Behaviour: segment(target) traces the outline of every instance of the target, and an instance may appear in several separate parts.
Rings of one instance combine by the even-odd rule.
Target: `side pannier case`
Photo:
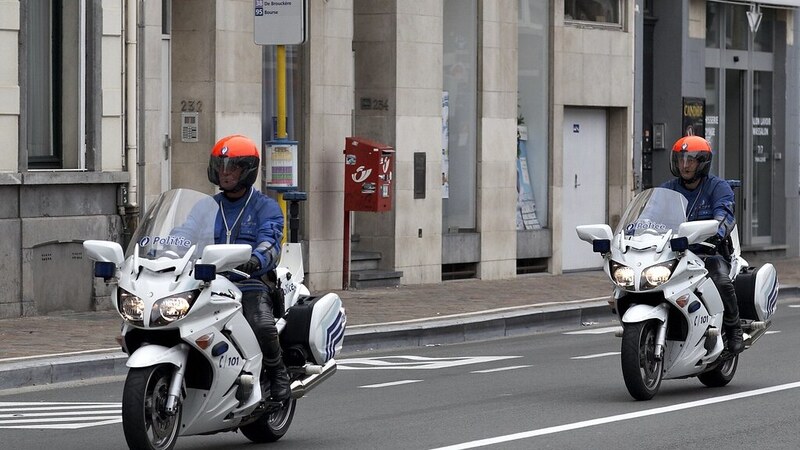
[[[734,283],[738,302],[740,318],[744,319],[762,321],[769,320],[776,310],[779,285],[776,270],[772,264],[767,263],[758,268],[750,267],[745,268],[737,276]]]
[[[308,297],[299,301],[289,309],[284,317],[287,323],[284,331],[280,337],[281,346],[285,349],[299,346],[318,365],[323,365],[341,351],[342,347],[346,323],[346,315],[340,297],[334,293],[329,293],[321,297]]]

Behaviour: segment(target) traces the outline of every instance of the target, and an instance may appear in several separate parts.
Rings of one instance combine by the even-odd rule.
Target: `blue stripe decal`
[[[326,361],[334,357],[336,345],[343,335],[343,328],[342,323],[343,315],[341,308],[336,318],[326,331]]]
[[[330,338],[328,352],[328,359],[335,357],[336,346],[341,340],[343,336],[344,332],[344,324],[343,319],[344,317],[340,309],[340,311],[335,321],[335,329],[333,326],[330,333]]]
[[[777,303],[778,285],[777,281],[774,283],[768,299],[768,316],[765,318],[770,318],[777,308]]]

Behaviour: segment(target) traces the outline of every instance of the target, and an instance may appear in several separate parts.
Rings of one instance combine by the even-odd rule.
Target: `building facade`
[[[634,162],[641,164],[642,186],[657,186],[669,177],[669,155],[672,143],[681,136],[691,133],[703,136],[711,143],[714,153],[711,172],[724,178],[741,180],[741,187],[736,189],[736,217],[744,250],[797,256],[800,233],[798,226],[798,176],[800,137],[798,133],[798,32],[795,23],[800,2],[779,0],[758,2],[688,0],[681,2],[680,12],[662,2],[645,1],[642,8],[642,52],[637,62],[637,73],[642,74],[642,147]]]
[[[759,108],[748,143],[762,146],[773,166],[775,146],[781,146],[780,180],[770,181],[772,207],[785,204],[787,213],[752,222],[748,207],[743,208],[752,243],[797,253],[797,190],[788,186],[798,178],[797,123],[797,65],[793,6],[760,6],[772,31],[773,50],[713,48],[712,28],[721,42],[743,3],[683,0],[679,11],[642,0],[308,0],[305,43],[286,46],[287,137],[298,142],[298,188],[309,194],[300,211],[307,283],[313,292],[342,288],[346,238],[354,251],[378,254],[378,268],[401,275],[402,284],[433,283],[455,278],[504,279],[532,272],[557,272],[598,268],[601,260],[573,232],[578,223],[616,222],[636,190],[666,178],[664,152],[648,146],[656,127],[665,142],[679,138],[683,99],[704,99],[704,134],[726,137],[715,167],[760,177],[752,196],[763,212],[761,162],[732,163],[733,127],[723,125],[735,111],[733,89],[753,93],[737,117],[743,125],[751,108]],[[0,54],[13,63],[0,68],[0,135],[11,144],[0,150],[0,227],[10,238],[0,244],[5,269],[0,274],[0,317],[108,307],[108,287],[93,280],[80,243],[86,239],[109,239],[126,243],[140,216],[160,193],[176,186],[214,193],[206,177],[208,153],[218,137],[242,133],[265,145],[276,137],[276,47],[254,44],[254,0],[81,0],[74,2],[0,0]],[[344,144],[347,136],[361,136],[395,148],[393,207],[389,212],[344,212]],[[747,69],[726,65],[729,55],[747,59]],[[763,89],[771,82],[771,113],[767,114]],[[346,213],[352,225],[350,236],[342,236]],[[764,141],[762,128],[783,137]],[[664,67],[672,57],[680,61],[680,68]]]

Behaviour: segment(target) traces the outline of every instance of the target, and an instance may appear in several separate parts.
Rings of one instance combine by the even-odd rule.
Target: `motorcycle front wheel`
[[[122,418],[124,434],[128,445],[131,449],[156,450],[171,450],[175,445],[178,435],[182,407],[179,403],[177,412],[173,415],[166,413],[166,407],[169,385],[174,372],[174,366],[166,364],[143,368],[131,368],[127,376],[124,388],[122,403]]]
[[[650,320],[644,322],[623,324],[623,333],[621,349],[621,363],[624,381],[631,396],[637,400],[649,400],[656,394],[661,384],[663,372],[663,360],[656,358],[656,340],[660,322],[655,320]]]
[[[263,415],[254,422],[240,428],[244,436],[253,442],[259,443],[274,442],[280,439],[287,432],[292,421],[296,405],[296,399],[291,398],[284,401],[279,409]]]

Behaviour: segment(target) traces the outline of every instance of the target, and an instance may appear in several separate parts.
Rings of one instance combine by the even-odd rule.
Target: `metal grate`
[[[454,264],[442,264],[442,281],[477,278],[477,263],[456,263]]]

